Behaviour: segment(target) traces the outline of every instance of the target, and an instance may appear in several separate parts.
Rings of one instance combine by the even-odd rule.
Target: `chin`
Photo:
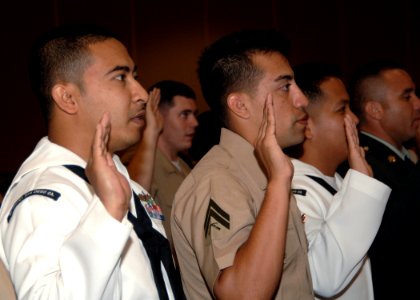
[[[141,135],[137,133],[137,134],[129,136],[126,136],[124,140],[123,138],[120,142],[119,148],[121,148],[117,150],[120,151],[121,151],[126,149],[134,145],[141,140]]]
[[[287,141],[283,140],[278,140],[278,143],[282,149],[285,148],[289,147],[294,146],[303,142],[304,140],[304,135],[302,134],[298,134],[300,135],[295,135],[289,138]]]

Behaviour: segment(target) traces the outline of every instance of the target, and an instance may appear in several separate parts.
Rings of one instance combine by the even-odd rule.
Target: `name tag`
[[[306,196],[306,193],[307,191],[303,189],[291,189],[292,193],[296,195]]]

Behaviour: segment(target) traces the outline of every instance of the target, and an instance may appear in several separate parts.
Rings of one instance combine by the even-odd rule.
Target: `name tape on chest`
[[[291,189],[292,193],[296,195],[306,196],[307,191],[304,189]]]

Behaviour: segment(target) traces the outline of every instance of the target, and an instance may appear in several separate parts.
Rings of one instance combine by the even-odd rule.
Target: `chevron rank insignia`
[[[209,205],[206,214],[205,222],[204,224],[205,236],[209,235],[210,228],[213,227],[218,230],[220,230],[221,226],[227,228],[225,229],[230,229],[230,216],[222,209],[211,199],[210,200]]]

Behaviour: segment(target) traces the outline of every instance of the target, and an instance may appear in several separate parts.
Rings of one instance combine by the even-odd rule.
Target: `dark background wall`
[[[46,131],[37,102],[31,90],[27,75],[28,49],[39,34],[57,25],[72,23],[93,23],[109,27],[121,36],[139,67],[141,83],[147,88],[156,81],[163,79],[176,79],[191,85],[199,96],[199,108],[202,112],[208,108],[202,99],[196,73],[196,61],[202,49],[218,37],[235,30],[252,27],[278,27],[289,37],[292,46],[290,59],[292,64],[315,60],[339,64],[347,76],[352,73],[356,67],[372,59],[383,58],[392,58],[404,63],[416,82],[420,85],[420,0],[381,1],[375,0],[328,0],[324,1],[298,0],[175,0],[122,0],[116,1],[94,0],[39,0],[35,1],[9,1],[7,7],[3,7],[0,21],[1,43],[0,52],[2,61],[0,137],[0,174],[14,173]]]

